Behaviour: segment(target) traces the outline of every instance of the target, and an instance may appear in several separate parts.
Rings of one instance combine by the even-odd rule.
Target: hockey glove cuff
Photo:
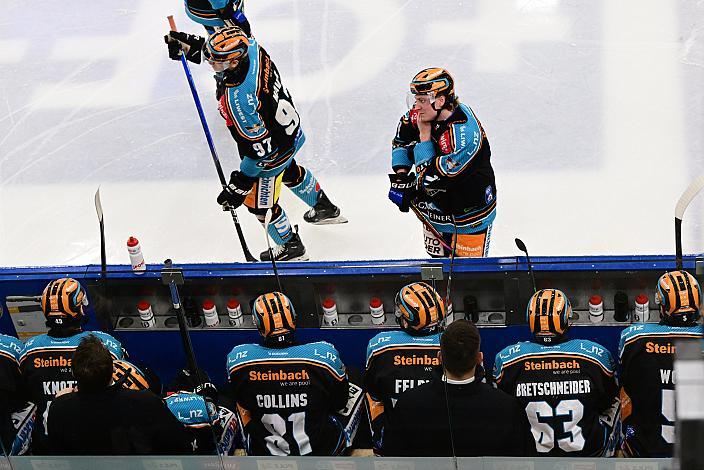
[[[228,184],[218,196],[217,199],[218,204],[223,205],[225,210],[239,207],[244,201],[246,197],[250,192],[254,183],[254,179],[248,177],[239,171],[233,171]]]
[[[201,54],[205,38],[199,36],[177,31],[170,31],[169,34],[164,36],[164,39],[168,47],[169,57],[173,60],[180,60],[180,54],[183,51],[187,60],[194,63],[199,64],[201,63]]]
[[[392,202],[398,206],[401,212],[408,212],[409,210],[410,204],[416,194],[415,185],[415,173],[407,173],[389,174],[390,186],[388,197]]]

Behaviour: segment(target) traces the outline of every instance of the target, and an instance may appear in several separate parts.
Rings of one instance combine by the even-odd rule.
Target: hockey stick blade
[[[265,216],[264,224],[263,224],[268,250],[269,255],[272,263],[273,269],[279,292],[283,293],[283,291],[280,279],[277,268],[276,262],[269,238],[268,231],[271,221],[273,213],[272,209],[267,209]]]
[[[681,233],[681,228],[683,216],[685,211],[693,199],[704,187],[704,175],[701,175],[690,184],[680,197],[675,207],[675,227],[676,261],[676,266],[679,271],[684,267],[682,261],[683,255]]]

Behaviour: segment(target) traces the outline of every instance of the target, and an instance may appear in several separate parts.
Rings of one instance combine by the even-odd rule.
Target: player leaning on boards
[[[239,169],[232,172],[227,186],[216,199],[220,205],[236,208],[243,204],[264,224],[266,211],[272,209],[272,221],[268,228],[269,234],[276,244],[273,255],[277,261],[308,260],[304,246],[297,232],[293,230],[285,211],[278,203],[281,183],[312,208],[304,214],[304,221],[313,224],[326,224],[343,223],[347,221],[322,190],[314,175],[295,161],[295,156],[305,142],[305,136],[300,126],[300,119],[288,90],[283,86],[278,70],[266,51],[260,47],[255,39],[249,37],[238,27],[229,27],[217,31],[206,39],[192,36],[187,44],[181,43],[182,37],[171,32],[168,37],[184,48],[188,60],[200,62],[200,55],[192,53],[202,46],[203,54],[216,73],[223,72],[223,87],[219,99],[219,110],[236,142],[241,160]],[[260,255],[261,261],[269,261],[269,254],[267,250]]]
[[[543,456],[610,456],[614,454],[618,433],[618,403],[614,360],[606,348],[590,340],[569,339],[566,335],[571,323],[571,306],[564,293],[556,289],[543,289],[533,295],[528,304],[526,318],[535,339],[530,342],[521,342],[505,348],[496,355],[493,377],[499,388],[517,397],[525,410],[534,440],[533,454]]]
[[[455,93],[454,81],[449,72],[441,68],[428,68],[418,73],[410,83],[409,110],[400,120],[392,145],[392,168],[395,173],[390,175],[391,187],[388,197],[405,213],[411,207],[425,219],[423,226],[426,251],[433,257],[448,257],[453,246],[457,257],[483,257],[488,255],[491,226],[496,214],[496,188],[494,174],[490,161],[491,152],[485,132],[471,108],[460,102]],[[453,240],[455,229],[457,234],[456,247]],[[432,230],[427,229],[426,224],[431,224]]]
[[[659,304],[661,321],[657,324],[648,323],[636,324],[622,331],[619,346],[621,391],[623,431],[622,448],[627,457],[672,457],[675,438],[675,380],[673,369],[675,342],[692,338],[701,339],[703,334],[702,326],[699,322],[701,305],[701,289],[696,279],[685,271],[666,272],[659,278],[655,298]],[[692,399],[702,400],[700,396]]]
[[[346,371],[338,352],[331,343],[321,342],[297,344],[294,337],[296,325],[296,312],[288,297],[278,291],[262,295],[255,299],[252,310],[258,330],[262,337],[262,344],[245,344],[234,347],[227,357],[228,375],[236,401],[236,412],[244,438],[245,449],[249,455],[338,455],[351,444],[359,421],[360,403],[353,407],[356,411],[345,418],[336,412],[346,407],[350,388]]]
[[[82,339],[90,334],[95,336],[102,341],[114,359],[122,359],[125,353],[119,341],[110,335],[99,331],[83,332],[82,327],[87,319],[84,307],[88,305],[88,299],[85,291],[77,280],[70,278],[62,278],[50,282],[44,290],[41,299],[41,305],[49,330],[47,334],[35,336],[27,340],[19,359],[21,373],[26,385],[29,400],[37,405],[37,417],[32,438],[32,453],[37,454],[47,453],[48,435],[45,426],[49,408],[57,392],[63,389],[75,387],[76,382],[71,369],[73,354]]]

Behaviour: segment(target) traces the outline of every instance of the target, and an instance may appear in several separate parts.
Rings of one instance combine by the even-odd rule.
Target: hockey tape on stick
[[[214,144],[202,107],[186,58],[185,54],[181,53],[180,58],[192,95],[205,135],[213,161],[215,165],[222,188],[225,189],[227,184]],[[229,208],[243,252],[245,259],[249,262],[257,262],[249,250],[240,224],[236,212],[234,208]],[[172,31],[177,31],[173,16],[169,15],[167,18]]]
[[[681,270],[683,266],[682,263],[682,251],[681,228],[682,221],[685,210],[693,199],[704,187],[704,175],[701,175],[689,185],[680,197],[675,207],[675,232],[676,254],[676,267]]]

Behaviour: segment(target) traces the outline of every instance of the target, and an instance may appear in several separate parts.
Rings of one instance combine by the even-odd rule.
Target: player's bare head
[[[111,381],[113,369],[113,359],[110,353],[100,339],[91,334],[83,338],[80,342],[74,353],[72,363],[72,371],[80,390],[89,392],[94,391],[98,391],[107,388]]]
[[[664,323],[675,326],[689,326],[695,324],[698,320],[700,316],[701,302],[701,289],[695,277],[683,270],[664,273],[659,279],[657,286],[655,299],[660,307],[661,318]]]
[[[413,335],[427,335],[436,333],[440,323],[444,318],[446,312],[444,302],[436,291],[429,284],[422,282],[417,282],[405,286],[397,293],[395,301],[395,314],[398,324],[405,331]]]
[[[71,278],[61,278],[50,282],[46,287],[43,292],[41,300],[41,305],[46,321],[48,327],[53,328],[71,327],[80,326],[84,316],[84,306],[88,305],[88,299],[85,291],[79,282]]]
[[[526,312],[526,319],[533,334],[537,342],[548,345],[558,343],[564,340],[565,335],[571,324],[572,309],[569,301],[565,294],[561,291],[556,289],[542,289],[535,293],[529,300]]]
[[[287,296],[279,292],[272,292],[261,295],[254,300],[252,307],[252,312],[259,332],[264,339],[266,345],[273,346],[284,346],[293,342],[295,329],[296,315],[295,309]]]
[[[410,93],[409,97],[412,102],[408,104],[410,108],[417,103],[423,105],[426,101],[437,111],[444,109],[452,110],[458,105],[458,101],[455,92],[454,80],[448,71],[442,68],[432,67],[423,70],[414,76],[410,83]]]
[[[466,320],[462,319],[454,322],[449,325],[442,334],[440,338],[440,343],[443,369],[455,376],[461,376],[466,374],[474,369],[480,359],[480,350],[481,340],[479,332],[476,326]]]
[[[229,69],[236,68],[246,58],[250,41],[248,37],[241,28],[234,26],[221,29],[210,35],[205,42],[203,48],[203,56],[210,64],[215,72],[220,72]]]

